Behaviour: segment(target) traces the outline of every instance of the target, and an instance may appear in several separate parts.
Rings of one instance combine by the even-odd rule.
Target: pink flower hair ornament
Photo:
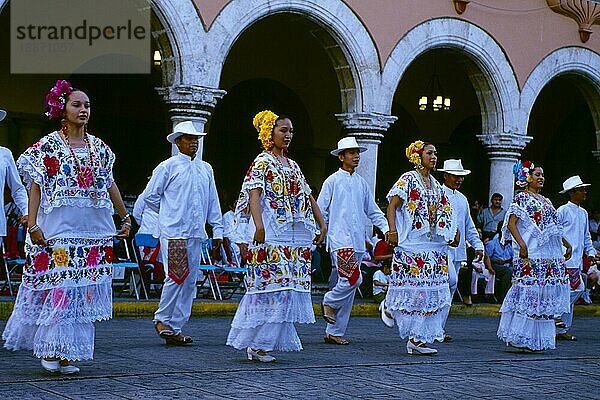
[[[513,174],[515,177],[515,184],[521,188],[526,187],[529,183],[533,181],[531,174],[535,168],[534,164],[530,161],[526,161],[522,162],[517,160],[513,167]]]
[[[65,108],[66,102],[68,96],[73,90],[73,88],[69,82],[65,80],[57,80],[55,85],[46,96],[46,106],[47,112],[44,114],[50,118],[59,118],[63,116],[63,112]]]

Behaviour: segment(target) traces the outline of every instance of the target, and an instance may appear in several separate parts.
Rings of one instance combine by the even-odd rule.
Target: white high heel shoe
[[[258,351],[248,347],[247,350],[247,354],[248,360],[254,360],[262,362],[272,362],[276,361],[276,358],[268,354],[261,355]]]
[[[61,365],[59,368],[60,373],[64,375],[77,374],[80,372],[80,369],[77,367],[73,365],[69,365],[63,366]]]
[[[54,372],[59,372],[60,367],[59,362],[59,360],[50,361],[43,359],[41,361],[41,365],[46,371],[56,373]]]
[[[415,344],[410,340],[409,340],[406,347],[407,349],[408,354],[425,355],[433,355],[437,353],[437,350],[432,348],[427,347],[425,343],[421,343],[417,345]]]
[[[383,322],[387,327],[392,328],[394,327],[394,319],[389,317],[386,313],[385,310],[385,300],[383,300],[380,304],[379,309],[381,312],[381,318]]]

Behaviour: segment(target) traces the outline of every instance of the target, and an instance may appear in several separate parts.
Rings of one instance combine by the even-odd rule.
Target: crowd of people
[[[367,182],[356,172],[364,149],[352,136],[341,139],[330,153],[339,160],[340,168],[326,179],[316,199],[301,169],[288,153],[294,134],[292,119],[265,109],[252,119],[263,148],[248,169],[236,202],[223,218],[212,167],[197,155],[200,133],[191,121],[179,122],[165,139],[179,151],[156,167],[132,211],[141,231],[158,238],[157,254],[164,268],[164,283],[153,321],[157,335],[170,345],[187,346],[195,341],[185,330],[195,296],[201,248],[209,236],[205,224],[212,225],[212,247],[228,261],[246,265],[245,288],[225,344],[244,351],[249,360],[275,362],[274,351],[302,351],[295,323],[315,323],[311,294],[311,263],[315,246],[325,242],[332,264],[330,287],[320,306],[326,324],[324,342],[335,345],[350,345],[345,336],[355,295],[363,279],[360,267],[365,261],[380,269],[373,274],[373,299],[378,303],[382,322],[392,329],[395,325],[409,355],[431,355],[439,352],[431,344],[453,340],[445,327],[454,295],[469,305],[480,288],[488,298],[503,302],[497,336],[518,351],[535,352],[556,348],[556,340],[577,340],[568,333],[573,321],[573,306],[586,292],[586,280],[597,282],[596,255],[584,203],[588,185],[578,175],[565,180],[562,191],[570,200],[558,209],[541,193],[545,180],[543,169],[529,161],[516,163],[513,170],[518,191],[507,209],[502,208],[502,195],[493,194],[490,206],[480,211],[458,190],[470,172],[459,159],[447,159],[439,169],[435,144],[415,140],[406,150],[406,157],[415,168],[402,174],[387,193],[387,210],[381,211]],[[112,317],[112,286],[113,238],[128,238],[133,224],[112,174],[116,154],[99,138],[86,131],[92,108],[88,95],[65,81],[58,81],[46,98],[48,114],[60,126],[27,149],[15,162],[9,150],[1,148],[0,178],[8,183],[21,223],[27,227],[26,262],[14,309],[2,335],[6,349],[31,349],[45,370],[65,374],[79,373],[74,361],[93,359],[95,323]],[[364,235],[374,226],[381,236],[367,247]],[[5,218],[0,218],[0,234],[6,237]],[[112,217],[116,212],[120,223],[116,228]],[[440,171],[441,183],[433,174]]]

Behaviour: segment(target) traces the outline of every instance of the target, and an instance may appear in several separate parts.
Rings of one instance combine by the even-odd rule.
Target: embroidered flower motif
[[[65,267],[68,265],[70,257],[69,256],[65,248],[58,248],[53,250],[53,259],[56,266],[61,267]]]
[[[257,253],[257,255],[256,259],[257,263],[263,263],[267,258],[267,253],[265,249],[264,248],[260,248]]]
[[[44,251],[43,251],[39,253],[34,257],[34,269],[36,273],[40,273],[46,271],[48,268],[50,262],[50,258],[48,254]]]
[[[284,254],[286,259],[288,259],[288,261],[291,257],[292,256],[291,251],[289,247],[285,246],[283,249]]]
[[[100,258],[99,248],[95,246],[91,247],[87,256],[86,261],[87,266],[94,267],[98,265]]]
[[[105,261],[108,263],[113,263],[114,259],[113,248],[112,246],[106,246],[105,248],[104,246],[104,251]]]
[[[267,280],[270,278],[271,274],[270,270],[266,268],[261,270],[261,275],[262,279]]]
[[[415,228],[417,229],[421,229],[422,227],[422,223],[420,221],[416,221],[415,224]]]
[[[542,213],[539,211],[535,211],[533,215],[533,218],[536,223],[537,223],[541,222],[542,218]]]
[[[413,275],[418,275],[420,274],[420,270],[416,265],[415,267],[414,265],[410,267],[410,273]]]
[[[81,172],[77,174],[77,183],[79,187],[86,189],[92,186],[94,178],[92,169],[91,168],[86,166],[82,166],[80,171]]]
[[[276,247],[274,247],[271,253],[271,261],[275,263],[277,263],[279,262],[281,257],[280,256],[278,251]]]
[[[417,207],[417,204],[411,201],[407,203],[407,206],[410,211],[414,211]]]
[[[60,164],[59,160],[55,157],[53,156],[51,157],[47,155],[43,158],[43,163],[46,169],[46,172],[49,177],[54,177],[58,173],[60,168]]]
[[[419,200],[421,197],[419,191],[415,189],[411,189],[409,194],[409,198],[414,201]]]
[[[448,269],[448,265],[444,264],[442,264],[441,267],[441,269],[443,273],[447,273],[449,272]]]
[[[312,256],[310,249],[306,248],[302,251],[302,258],[307,261],[310,261]]]

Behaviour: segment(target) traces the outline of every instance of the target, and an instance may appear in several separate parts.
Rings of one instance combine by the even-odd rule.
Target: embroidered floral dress
[[[283,166],[271,153],[263,152],[256,157],[245,177],[235,211],[234,229],[236,242],[251,243],[255,230],[249,210],[249,194],[252,189],[260,188],[262,217],[265,228],[265,243],[261,245],[249,245],[247,257],[246,293],[241,301],[232,323],[227,344],[239,349],[250,347],[265,350],[293,351],[303,349],[293,323],[315,323],[311,297],[311,243],[317,228],[310,201],[311,190],[297,163],[289,159],[289,166]]]
[[[427,189],[420,174],[415,171],[409,171],[401,176],[387,195],[388,202],[394,196],[398,196],[403,202],[396,212],[396,228],[398,232],[398,244],[394,250],[389,286],[385,305],[398,326],[400,337],[408,338],[427,343],[431,343],[436,340],[443,340],[444,335],[443,324],[452,302],[448,282],[448,242],[454,238],[457,229],[453,222],[453,210],[439,183],[431,176],[431,188]]]
[[[41,196],[37,222],[46,237],[46,246],[33,245],[28,236],[25,247],[27,260],[14,309],[3,334],[4,347],[14,350],[32,348],[36,357],[58,357],[70,360],[93,359],[94,337],[94,321],[112,318],[112,294],[111,283],[113,254],[112,237],[116,230],[112,219],[113,209],[108,190],[113,183],[112,168],[115,156],[103,141],[91,135],[89,139],[92,161],[86,148],[74,148],[74,153],[82,167],[79,174],[73,156],[58,132],[54,132],[41,139],[22,154],[17,161],[17,167],[29,189],[33,181],[40,186]]]
[[[555,349],[555,329],[553,317],[569,311],[570,303],[570,296],[562,245],[562,227],[559,222],[557,213],[550,201],[546,198],[540,199],[525,191],[517,194],[507,213],[502,230],[502,241],[513,240],[513,271],[512,286],[508,292],[500,310],[502,314],[498,331],[498,337],[508,343],[536,350]],[[519,258],[519,246],[512,237],[508,228],[508,220],[512,214],[518,218],[516,227],[527,246],[529,259]]]

